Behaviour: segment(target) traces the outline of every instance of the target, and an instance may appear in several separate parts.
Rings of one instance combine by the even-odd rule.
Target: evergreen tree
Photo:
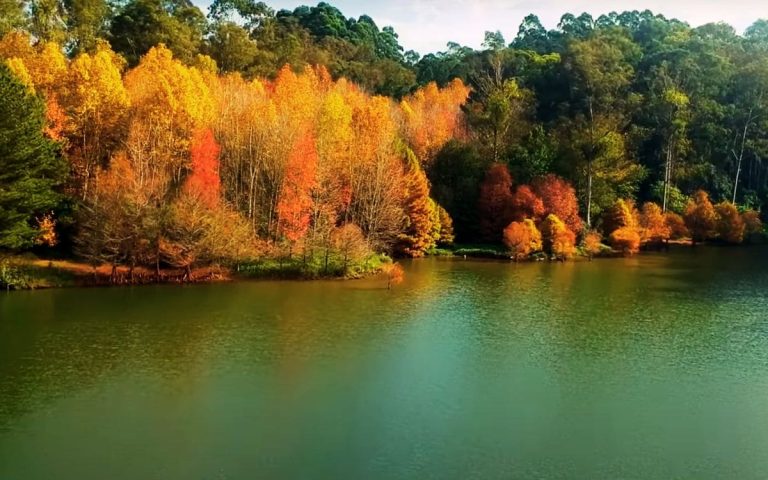
[[[35,239],[37,232],[33,221],[36,215],[41,215],[55,206],[59,198],[54,188],[64,180],[65,164],[57,153],[55,143],[44,137],[43,132],[45,121],[44,106],[11,72],[4,64],[0,63],[0,154],[0,248],[17,249],[31,245]]]

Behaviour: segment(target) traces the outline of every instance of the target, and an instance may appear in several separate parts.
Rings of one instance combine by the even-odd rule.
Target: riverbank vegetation
[[[567,260],[575,255],[631,254],[685,239],[733,244],[759,240],[763,233],[761,214],[768,195],[768,56],[768,22],[760,19],[741,36],[725,23],[695,27],[648,12],[626,12],[598,17],[565,15],[556,29],[546,30],[535,16],[526,17],[511,44],[497,32],[488,32],[480,51],[450,43],[447,51],[424,55],[404,51],[391,27],[380,29],[371,18],[349,19],[327,3],[276,12],[261,2],[215,0],[206,16],[189,1],[129,0],[119,3],[36,0],[2,3],[0,14],[0,90],[0,248],[6,256],[32,249],[43,257],[76,259],[96,272],[107,268],[109,282],[142,282],[143,275],[191,280],[199,269],[219,268],[256,276],[357,276],[385,268],[385,255],[414,257],[450,251],[452,243],[489,245],[456,249],[455,255]]]

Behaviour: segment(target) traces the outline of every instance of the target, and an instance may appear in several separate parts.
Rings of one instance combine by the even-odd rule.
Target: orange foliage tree
[[[676,240],[687,238],[690,234],[687,228],[684,220],[682,216],[676,213],[668,211],[664,215],[665,223],[669,229],[670,235],[669,239]]]
[[[403,99],[400,104],[400,109],[403,120],[403,134],[419,160],[426,165],[431,164],[437,153],[449,140],[463,137],[464,115],[461,108],[468,98],[470,90],[460,79],[455,79],[444,88],[440,88],[433,82],[420,89]]]
[[[313,133],[306,132],[297,139],[289,155],[279,201],[277,207],[279,231],[292,245],[302,239],[309,228],[310,214],[312,203],[311,191],[316,185],[317,150]]]
[[[584,235],[583,244],[584,251],[590,259],[599,254],[602,250],[602,236],[597,232],[593,231],[589,231]]]
[[[624,227],[636,229],[640,227],[640,215],[635,205],[633,200],[618,199],[610,209],[609,208],[603,217],[603,225],[604,231],[608,233]]]
[[[532,220],[526,219],[520,222],[512,222],[504,229],[503,236],[504,243],[513,255],[515,259],[523,259],[532,253],[541,250],[542,246],[542,236]]]
[[[575,190],[567,181],[553,174],[549,174],[534,181],[533,186],[534,191],[542,201],[544,205],[544,215],[554,215],[563,221],[569,230],[575,233],[582,231],[583,223],[579,215],[578,201]]]
[[[745,223],[736,206],[728,201],[725,201],[714,206],[717,217],[716,224],[716,230],[720,239],[728,243],[735,244],[743,243],[745,231]]]
[[[484,180],[480,187],[480,194],[478,203],[481,233],[486,241],[498,241],[503,229],[512,221],[512,178],[506,165],[496,163],[491,166],[487,172]]]
[[[452,219],[448,212],[441,206],[437,204],[437,210],[440,227],[439,236],[437,243],[442,246],[449,246],[453,245],[455,239]]]
[[[692,196],[687,205],[683,216],[686,226],[690,233],[694,242],[700,242],[712,238],[716,235],[717,219],[717,214],[709,198],[709,195],[704,190],[699,190]]]
[[[643,205],[640,215],[641,237],[641,242],[662,242],[668,240],[671,234],[671,229],[667,222],[660,206],[652,202],[648,202]]]
[[[213,135],[212,129],[206,128],[195,133],[191,145],[191,172],[186,181],[185,188],[189,193],[196,196],[209,208],[215,208],[220,200],[221,181],[219,174],[219,158],[220,148]]]
[[[637,228],[624,226],[613,231],[610,236],[611,245],[614,249],[623,253],[626,255],[633,255],[639,251],[641,240],[641,235]]]
[[[429,183],[415,156],[410,152],[406,152],[406,168],[404,189],[405,193],[403,210],[406,218],[406,222],[402,232],[398,235],[396,249],[398,253],[412,257],[421,257],[429,249],[435,246],[436,240],[433,235],[433,229],[437,226],[437,235],[439,239],[439,219],[433,219],[434,206],[429,197]]]
[[[387,289],[391,289],[392,287],[397,285],[403,282],[404,278],[404,270],[401,264],[397,262],[387,264],[383,267],[383,271],[386,276],[387,280]]]

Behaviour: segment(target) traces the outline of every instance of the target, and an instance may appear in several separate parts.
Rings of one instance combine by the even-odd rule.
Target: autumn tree
[[[511,206],[513,213],[513,217],[517,222],[527,218],[535,220],[541,219],[545,212],[544,202],[536,194],[530,186],[526,185],[521,185],[516,188],[511,200]]]
[[[480,187],[480,194],[478,202],[478,208],[482,237],[488,241],[497,241],[505,227],[511,222],[513,214],[512,207],[512,179],[506,166],[497,162],[489,168],[483,182]]]
[[[620,228],[630,228],[639,230],[640,226],[640,214],[635,205],[633,200],[627,199],[618,199],[610,209],[605,214],[603,218],[603,228],[606,233],[610,233]]]
[[[709,198],[709,195],[704,190],[698,190],[690,199],[683,215],[686,226],[690,233],[694,242],[700,242],[712,238],[716,235],[717,219],[717,214]]]
[[[397,285],[403,282],[404,278],[404,270],[401,264],[397,262],[385,264],[383,270],[387,280],[387,289],[391,290],[392,287]]]
[[[159,234],[157,222],[162,215],[151,215],[152,207],[131,161],[125,153],[118,153],[112,160],[109,169],[97,176],[91,194],[78,212],[78,231],[75,239],[76,253],[82,258],[86,259],[95,267],[102,263],[106,263],[112,266],[112,281],[116,281],[115,274],[118,265],[128,264],[132,272],[136,264],[159,262],[159,254],[154,244]],[[159,263],[155,267],[159,270]]]
[[[466,101],[469,94],[469,88],[459,79],[455,79],[443,88],[438,88],[437,84],[432,82],[403,99],[400,104],[400,109],[402,113],[404,136],[419,160],[426,165],[430,165],[438,152],[449,140],[463,137],[464,117],[461,107]]]
[[[544,215],[554,215],[565,223],[569,230],[573,232],[580,232],[583,226],[583,222],[579,216],[579,210],[578,201],[575,190],[567,181],[552,174],[550,174],[535,180],[533,186],[534,191],[542,201],[544,205]]]
[[[517,261],[525,258],[532,253],[542,249],[542,238],[541,234],[531,219],[526,219],[520,222],[512,222],[504,229],[503,236],[504,243]]]
[[[613,231],[610,236],[611,246],[616,250],[626,255],[633,255],[639,251],[641,240],[641,236],[639,231],[637,228],[624,226]]]
[[[671,211],[667,211],[664,216],[665,223],[669,230],[671,240],[678,240],[690,236],[688,229],[682,216]]]
[[[348,274],[351,266],[362,261],[369,256],[371,251],[363,233],[359,227],[351,223],[348,223],[334,229],[332,233],[332,245],[334,250],[340,259],[342,272],[344,275]],[[325,258],[325,271],[328,272],[328,266],[330,251],[328,251]]]
[[[441,206],[437,204],[437,210],[440,227],[439,236],[437,243],[442,246],[449,246],[453,245],[455,239],[453,225],[453,221],[449,213]]]
[[[641,239],[642,242],[652,242],[659,243],[668,240],[671,234],[671,229],[667,222],[661,207],[652,202],[648,202],[643,205],[640,215]]]
[[[70,64],[63,81],[62,96],[62,107],[67,116],[65,131],[67,139],[67,149],[73,175],[73,179],[76,183],[73,187],[80,199],[85,200],[88,195],[91,182],[98,169],[107,165],[111,154],[125,138],[129,103],[129,98],[121,77],[124,62],[103,43],[99,43],[96,51],[92,54],[84,53],[75,58]]]
[[[220,148],[210,129],[206,128],[195,133],[191,145],[191,172],[185,183],[185,188],[190,195],[197,196],[206,207],[213,209],[218,206],[220,199],[221,182],[219,174],[219,158]]]
[[[589,231],[584,235],[583,244],[583,248],[590,260],[595,256],[601,253],[602,249],[602,236],[598,232],[594,231]]]
[[[576,236],[560,218],[553,214],[549,214],[542,222],[540,229],[542,234],[544,250],[557,259],[564,260],[572,257],[576,250],[575,246]]]
[[[398,236],[396,248],[400,254],[415,257],[423,256],[426,251],[434,246],[436,242],[433,236],[433,227],[437,225],[437,232],[439,238],[439,218],[435,222],[432,213],[436,211],[429,197],[429,183],[415,156],[411,152],[407,152],[406,160],[404,184],[405,195],[403,209],[406,216],[406,222],[402,232]]]
[[[310,227],[310,211],[312,207],[311,191],[316,184],[317,153],[314,135],[310,132],[305,132],[296,141],[289,155],[286,168],[286,172],[280,194],[280,199],[277,206],[278,222],[278,230],[292,246],[302,239]]]
[[[722,241],[733,244],[740,244],[744,240],[745,228],[745,223],[736,206],[732,203],[725,201],[715,205],[716,221],[716,230],[719,237]]]
[[[360,226],[370,244],[376,248],[386,248],[395,240],[397,235],[402,229],[404,214],[402,207],[403,189],[404,184],[402,162],[395,147],[397,131],[390,103],[387,99],[379,97],[366,97],[359,93],[350,92],[350,100],[353,106],[352,121],[352,129],[355,148],[355,161],[350,163],[348,173],[351,196],[348,219]]]
[[[215,96],[217,116],[214,126],[215,134],[221,145],[220,172],[224,196],[233,206],[247,218],[254,233],[266,238],[275,238],[277,219],[276,209],[285,169],[285,163],[294,141],[290,130],[294,128],[285,116],[282,122],[275,102],[263,82],[256,80],[249,82],[238,75],[230,75],[219,79],[217,88],[213,92]]]

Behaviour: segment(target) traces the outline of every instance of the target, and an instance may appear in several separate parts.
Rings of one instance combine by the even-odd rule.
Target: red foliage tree
[[[512,221],[512,178],[506,165],[496,163],[491,166],[487,172],[484,180],[480,187],[480,194],[478,202],[478,209],[481,233],[484,239],[488,241],[500,241],[503,229]]]
[[[191,173],[187,179],[185,185],[187,192],[197,197],[208,207],[214,209],[218,204],[220,199],[221,181],[219,174],[219,160],[220,148],[214,137],[212,129],[203,129],[196,132],[191,142]]]
[[[512,204],[513,216],[515,221],[521,221],[527,218],[538,221],[542,218],[545,212],[544,204],[540,197],[536,194],[530,186],[526,185],[521,185],[516,190],[512,198]]]
[[[311,133],[305,133],[299,137],[292,147],[288,158],[280,196],[277,207],[278,219],[278,229],[285,238],[294,243],[303,238],[309,228],[312,203],[312,190],[316,184],[316,174],[318,157],[315,139]]]
[[[568,229],[575,233],[581,231],[583,223],[579,215],[578,201],[575,190],[567,181],[553,174],[549,174],[536,180],[533,185],[534,191],[541,199],[544,205],[545,211],[544,215],[555,215],[564,222]]]

